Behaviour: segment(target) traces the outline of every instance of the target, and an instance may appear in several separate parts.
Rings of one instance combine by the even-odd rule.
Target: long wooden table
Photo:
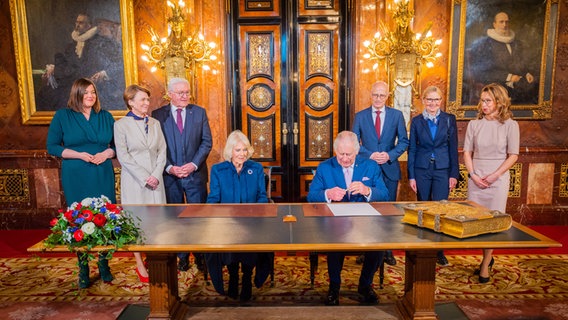
[[[404,296],[395,304],[403,319],[438,319],[435,310],[435,284],[436,252],[441,249],[526,248],[558,247],[562,245],[517,223],[508,231],[465,239],[459,239],[432,231],[401,223],[402,208],[400,203],[373,203],[372,206],[380,212],[381,216],[334,216],[326,204],[318,203],[297,204],[204,204],[149,206],[123,206],[140,218],[146,239],[144,244],[124,247],[121,251],[146,252],[149,269],[150,285],[149,290],[150,312],[148,319],[183,319],[189,306],[179,301],[176,252],[207,252],[338,251],[406,250]],[[27,250],[33,252],[44,251],[46,247],[40,242]],[[52,252],[67,251],[66,246],[51,248]],[[296,221],[287,223],[284,218],[293,216]]]

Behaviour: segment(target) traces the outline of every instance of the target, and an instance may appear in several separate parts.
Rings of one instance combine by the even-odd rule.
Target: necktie
[[[380,139],[381,131],[380,132],[381,127],[381,123],[380,116],[381,111],[379,110],[380,111],[376,111],[376,115],[375,128],[377,135],[378,139]]]
[[[183,131],[183,125],[182,112],[182,108],[179,108],[175,111],[177,111],[177,117],[176,121],[177,125],[178,128],[180,133],[184,132]]]
[[[352,178],[351,167],[347,167],[345,168],[344,169],[344,176],[346,184],[346,188],[347,186],[348,188],[352,181]]]
[[[346,184],[346,188],[348,189],[352,181],[352,178],[351,167],[347,167],[345,168],[344,169],[344,176]],[[350,199],[350,193],[351,192],[347,191],[347,198]]]

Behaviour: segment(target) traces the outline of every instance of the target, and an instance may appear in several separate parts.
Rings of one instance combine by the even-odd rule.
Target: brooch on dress
[[[250,175],[254,172],[253,171],[252,169],[248,169],[247,173]]]

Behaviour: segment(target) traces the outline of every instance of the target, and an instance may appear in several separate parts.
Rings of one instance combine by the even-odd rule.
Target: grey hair
[[[345,130],[345,131],[340,132],[337,136],[334,141],[333,147],[335,152],[337,152],[338,145],[342,143],[351,143],[355,149],[355,153],[358,154],[359,152],[360,146],[358,137],[354,132]]]
[[[168,91],[172,91],[174,86],[177,84],[182,83],[184,83],[188,85],[189,87],[189,82],[187,79],[183,78],[171,78],[168,83]]]
[[[228,137],[223,151],[223,157],[226,161],[230,161],[232,157],[233,148],[237,145],[238,142],[242,142],[246,147],[248,151],[247,160],[251,158],[254,152],[254,149],[251,144],[247,136],[239,130],[234,130],[236,131],[231,132]]]

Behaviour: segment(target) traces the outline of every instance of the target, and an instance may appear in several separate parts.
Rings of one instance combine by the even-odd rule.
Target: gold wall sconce
[[[177,4],[167,0],[167,4],[171,9],[172,15],[167,19],[168,25],[168,36],[161,39],[151,27],[148,31],[151,37],[151,44],[141,44],[144,55],[141,57],[143,61],[154,64],[151,69],[152,73],[159,69],[165,70],[166,82],[170,79],[176,77],[187,78],[190,83],[190,101],[195,102],[197,94],[197,74],[196,76],[197,67],[202,67],[205,71],[210,69],[206,62],[218,59],[212,52],[216,47],[216,43],[212,42],[207,42],[202,34],[197,31],[201,28],[198,26],[185,37],[184,34],[186,18],[184,12],[185,4],[183,0],[179,0]]]
[[[410,122],[410,113],[414,111],[413,98],[419,98],[421,90],[421,70],[423,66],[432,67],[435,60],[442,55],[437,51],[442,40],[433,38],[431,30],[432,24],[430,21],[422,33],[414,33],[410,27],[415,13],[410,9],[408,0],[395,1],[395,8],[392,16],[394,28],[390,30],[384,23],[380,23],[380,30],[371,41],[367,40],[362,44],[369,50],[363,57],[377,61],[373,67],[377,72],[380,64],[384,62],[389,85],[393,94],[393,106],[403,112],[406,122]]]

